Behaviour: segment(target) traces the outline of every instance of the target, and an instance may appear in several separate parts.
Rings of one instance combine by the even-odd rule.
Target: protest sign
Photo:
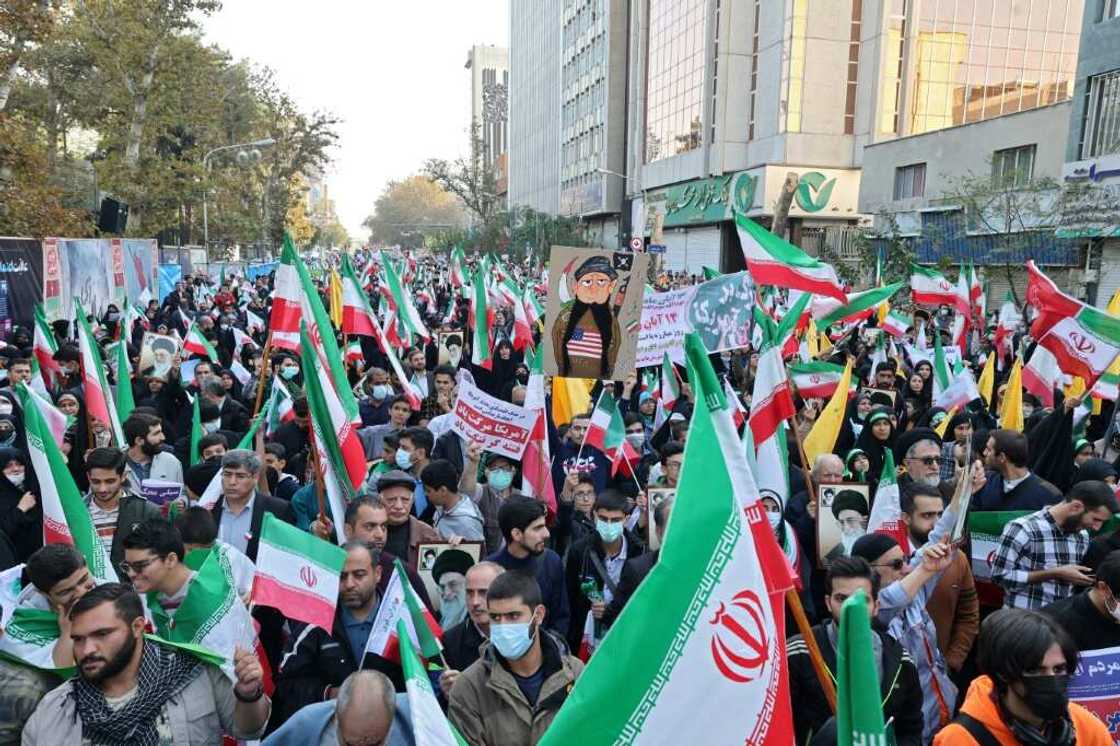
[[[1110,735],[1114,743],[1120,743],[1120,646],[1101,649],[1081,651],[1079,661],[1068,686],[1069,698],[1089,710],[1108,727]]]
[[[141,481],[141,494],[147,501],[156,505],[163,505],[180,497],[183,485],[177,482],[154,479],[146,479]]]
[[[683,342],[685,334],[693,331],[699,334],[707,350],[717,352],[745,347],[750,343],[751,318],[754,301],[754,287],[746,271],[722,276],[698,285],[664,293],[647,294],[643,301],[641,324],[637,353],[637,367],[659,365],[667,351],[674,362],[683,363]]]
[[[464,370],[460,372],[457,396],[451,428],[469,442],[479,442],[484,450],[502,454],[520,460],[526,447],[534,423],[535,413],[518,406],[490,396],[475,386],[470,374]]]
[[[621,380],[635,370],[635,358],[649,255],[581,248],[553,246],[550,257],[546,325],[542,339],[544,373],[564,377],[606,380]]]
[[[31,327],[33,322],[33,310],[42,297],[44,267],[42,246],[37,239],[0,238],[0,332],[10,332],[14,326]]]

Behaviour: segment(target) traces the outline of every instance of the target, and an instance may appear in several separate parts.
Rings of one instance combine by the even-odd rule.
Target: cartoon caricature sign
[[[547,374],[566,377],[605,380],[620,380],[635,369],[636,350],[649,255],[555,246],[551,250],[549,270],[549,288],[544,339],[544,369]]]

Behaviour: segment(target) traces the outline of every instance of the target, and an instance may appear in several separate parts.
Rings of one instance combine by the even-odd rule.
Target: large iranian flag
[[[122,448],[128,445],[125,440],[112,394],[105,373],[105,363],[101,356],[80,301],[74,299],[78,324],[78,342],[83,380],[83,391],[88,415],[103,424],[111,433],[115,446]]]
[[[290,235],[285,232],[280,263],[276,270],[269,327],[273,346],[299,352],[299,332],[301,313],[302,291],[299,274],[296,267],[299,258]]]
[[[1062,371],[1070,375],[1081,377],[1090,388],[1120,354],[1120,318],[1074,299],[1060,292],[1054,283],[1037,268],[1032,260],[1027,263],[1029,274],[1027,301],[1040,313],[1032,325],[1032,336],[1055,356]]]
[[[301,326],[302,365],[305,372],[305,388],[314,439],[313,446],[317,448],[326,493],[340,543],[344,541],[341,518],[345,512],[345,506],[361,486],[366,473],[364,448],[357,434],[357,428],[350,419],[329,379],[329,375],[321,362],[321,357],[314,352],[305,324]]]
[[[332,630],[339,588],[339,577],[346,560],[346,552],[340,548],[266,513],[262,522],[256,568],[251,596],[253,603],[272,607],[281,611],[285,617],[315,625],[329,632]]]
[[[769,439],[777,429],[780,423],[793,416],[796,412],[784,364],[782,360],[780,347],[772,344],[762,351],[759,360],[752,395],[750,415],[748,423],[755,443],[760,444]]]
[[[821,361],[813,361],[806,363],[793,363],[788,366],[791,381],[802,399],[826,399],[832,396],[844,375],[845,366]],[[850,386],[850,391],[855,389]]]
[[[116,581],[118,577],[94,528],[92,520],[61,452],[33,397],[33,392],[24,384],[20,384],[17,391],[24,413],[28,449],[32,466],[39,482],[39,495],[43,508],[44,544],[60,543],[72,545],[85,557],[91,574],[100,581]]]
[[[882,303],[888,300],[899,290],[906,285],[903,281],[890,285],[876,288],[848,295],[845,303],[830,297],[814,297],[811,307],[812,315],[820,328],[835,324],[840,324],[869,318]]]
[[[698,393],[675,507],[658,560],[605,637],[540,743],[544,746],[615,744],[679,744],[690,739],[685,735],[702,723],[702,742],[708,746],[787,745],[794,743],[784,635],[784,593],[793,586],[790,568],[760,505],[758,491],[731,421],[731,411],[698,336],[689,333],[686,344],[690,380]]]
[[[832,297],[843,304],[849,300],[841,287],[835,268],[810,256],[799,248],[770,232],[743,214],[736,214],[736,223],[748,270],[755,284],[760,286],[767,285],[795,289]]]
[[[935,270],[921,266],[917,264],[912,264],[910,281],[913,301],[916,305],[936,306],[945,305],[956,307],[958,295],[955,285]]]
[[[1036,396],[1045,407],[1053,407],[1055,399],[1054,390],[1062,381],[1063,377],[1058,360],[1050,350],[1040,344],[1036,344],[1030,357],[1022,367],[1022,386],[1029,392]]]
[[[163,609],[155,592],[147,593],[147,605],[158,635],[173,643],[198,646],[217,653],[225,659],[220,666],[230,681],[236,681],[234,670],[234,654],[237,647],[251,652],[257,648],[256,630],[248,610],[237,593],[231,562],[225,548],[219,544],[214,546],[189,582],[186,594],[178,608],[171,615]]]

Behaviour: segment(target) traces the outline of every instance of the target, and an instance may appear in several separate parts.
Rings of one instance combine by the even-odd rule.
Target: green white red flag
[[[612,476],[624,461],[632,462],[638,457],[637,453],[625,438],[625,425],[612,393],[604,389],[600,395],[589,422],[581,448],[590,445],[604,453],[612,463]]]
[[[404,340],[411,344],[414,336],[419,336],[425,341],[430,340],[431,336],[413,302],[407,286],[400,278],[391,261],[386,261],[382,266],[383,274],[382,281],[379,285],[379,289],[383,297],[396,313],[398,322],[403,328],[405,335]]]
[[[487,370],[492,368],[492,341],[490,330],[493,320],[492,311],[488,308],[487,297],[487,271],[485,266],[480,266],[473,279],[472,284],[469,324],[473,330],[472,347],[472,363]]]
[[[271,393],[265,407],[267,414],[265,421],[265,436],[272,436],[282,425],[295,419],[293,398],[287,388],[278,377],[274,376]]]
[[[887,534],[895,539],[908,555],[909,545],[908,530],[902,518],[899,489],[896,478],[895,462],[891,450],[886,448],[881,476],[872,504],[867,531]]]
[[[53,358],[58,348],[54,335],[47,322],[42,303],[35,305],[34,314],[33,358],[38,364],[39,370],[46,389],[51,390],[57,388],[62,379],[61,365]]]
[[[135,408],[134,396],[132,386],[132,372],[127,350],[127,344],[124,339],[116,343],[115,353],[116,357],[115,376],[117,382],[116,389],[116,404],[119,421],[124,422],[130,415]]]
[[[466,278],[465,267],[466,263],[462,248],[456,245],[451,252],[449,261],[450,271],[449,277],[450,283],[454,288],[460,288],[464,286]]]
[[[533,346],[531,323],[522,302],[523,291],[519,290],[510,278],[506,278],[502,284],[510,295],[509,302],[513,312],[514,319],[512,344],[515,350],[522,351]]]
[[[831,297],[818,297],[813,299],[811,307],[812,316],[820,328],[835,324],[841,324],[869,318],[881,303],[888,300],[905,285],[904,281],[893,284],[847,295],[847,301],[843,302]]]
[[[345,563],[346,553],[343,549],[266,513],[261,526],[259,548],[251,596],[253,603],[278,609],[285,617],[317,626],[329,632],[332,630],[339,589],[340,574]]]
[[[427,660],[438,657],[442,649],[442,630],[432,614],[416,595],[398,558],[394,563],[394,570],[380,604],[367,642],[366,651],[394,661],[400,661],[398,623],[403,623],[412,644]]]
[[[1032,336],[1055,357],[1061,370],[1069,375],[1081,377],[1090,389],[1120,354],[1120,318],[1071,298],[1058,290],[1055,284],[1036,267],[1033,261],[1028,261],[1029,281],[1027,291],[1027,302],[1039,312],[1031,327]]]
[[[558,509],[554,485],[551,473],[551,460],[543,369],[543,354],[537,351],[530,364],[530,372],[524,405],[525,409],[535,413],[532,429],[521,461],[523,472],[522,492],[528,496],[536,497],[545,503],[551,515],[555,515]]]
[[[85,558],[92,576],[101,581],[116,581],[118,577],[96,532],[88,510],[69,470],[67,462],[41,413],[30,390],[24,383],[16,388],[24,414],[29,457],[40,486],[39,495],[43,511],[44,544],[62,543],[74,546]]]
[[[913,303],[917,305],[935,306],[946,305],[954,308],[957,303],[957,294],[956,287],[939,272],[916,264],[912,264],[910,281]]]
[[[302,296],[303,292],[296,264],[299,260],[294,243],[289,235],[285,233],[280,262],[276,269],[269,329],[273,346],[299,353],[299,343]]]
[[[105,366],[80,301],[74,299],[78,323],[78,342],[83,380],[83,390],[87,411],[90,417],[103,424],[110,431],[115,446],[121,448],[127,446],[110,388],[105,373]]]
[[[708,746],[791,745],[794,740],[785,649],[784,594],[794,586],[788,562],[776,542],[731,419],[731,411],[697,335],[686,336],[689,379],[698,393],[673,515],[658,560],[608,632],[541,741],[541,746],[568,746],[572,744],[680,744],[682,723],[703,723],[703,743]]]
[[[788,340],[794,338],[793,329],[800,322],[800,318],[810,299],[809,294],[803,294],[776,326],[768,322],[763,324],[764,343],[761,350],[752,395],[750,416],[748,424],[752,431],[752,436],[754,444],[761,444],[771,438],[781,422],[793,416],[796,412],[783,359],[783,348]]]
[[[765,285],[795,289],[831,297],[843,303],[847,303],[847,297],[842,288],[835,270],[831,265],[815,259],[782,238],[773,234],[743,214],[736,214],[736,223],[748,270],[755,284],[761,286]]]
[[[414,647],[409,642],[399,647],[402,669],[404,674],[414,742],[422,746],[469,746],[446,717],[436,697],[426,670]],[[397,639],[408,638],[408,627],[400,619],[397,623]]]
[[[183,342],[183,349],[190,353],[206,357],[213,363],[219,363],[218,353],[211,343],[203,334],[196,321],[191,323]]]
[[[895,309],[891,309],[884,320],[878,326],[891,336],[900,339],[905,335],[906,329],[913,325],[913,321],[911,316]]]
[[[799,396],[803,399],[815,398],[820,399],[827,399],[832,396],[844,375],[845,366],[821,361],[811,361],[807,363],[791,363],[788,367],[791,380]],[[849,389],[854,391],[857,386],[853,385]],[[858,385],[857,381],[851,383]]]

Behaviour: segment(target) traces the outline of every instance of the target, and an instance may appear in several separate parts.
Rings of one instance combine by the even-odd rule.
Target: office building
[[[510,207],[525,207],[552,215],[559,214],[560,195],[561,113],[560,24],[563,0],[510,0],[509,98],[508,203]]]
[[[490,46],[473,46],[469,52],[465,68],[471,71],[471,120],[478,128],[478,135],[481,141],[481,156],[486,164],[495,165],[508,148],[508,124],[507,120],[509,83],[508,52],[505,48]]]

